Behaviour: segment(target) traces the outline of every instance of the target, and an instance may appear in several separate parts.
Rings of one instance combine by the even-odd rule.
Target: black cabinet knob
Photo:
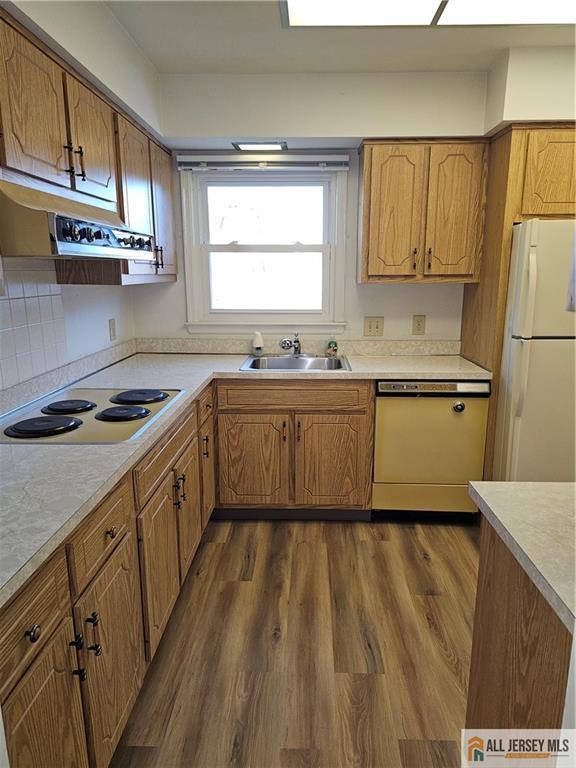
[[[37,642],[40,637],[41,632],[41,628],[39,624],[34,624],[30,630],[25,631],[25,636],[29,638],[30,642],[33,643]]]

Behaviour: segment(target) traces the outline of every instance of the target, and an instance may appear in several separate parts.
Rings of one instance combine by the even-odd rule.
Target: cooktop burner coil
[[[52,436],[62,434],[76,429],[84,423],[80,420],[71,416],[57,415],[45,416],[26,419],[9,426],[4,430],[4,434],[10,437],[26,439]]]
[[[110,401],[118,404],[135,405],[140,405],[158,402],[168,399],[169,394],[157,389],[135,389],[121,392],[111,397]]]
[[[133,405],[131,406],[117,406],[105,409],[95,415],[95,419],[102,421],[111,421],[115,422],[128,421],[145,418],[152,412],[148,409],[140,406]]]

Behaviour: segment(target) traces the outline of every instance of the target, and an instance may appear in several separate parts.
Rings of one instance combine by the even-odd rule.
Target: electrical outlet
[[[116,331],[116,322],[115,318],[111,318],[108,320],[109,330],[109,340],[112,341],[116,340],[117,336]]]
[[[412,322],[412,335],[425,335],[426,331],[426,315],[413,315]]]
[[[374,337],[375,336],[383,336],[383,324],[384,318],[377,316],[365,316],[364,319],[364,336]]]

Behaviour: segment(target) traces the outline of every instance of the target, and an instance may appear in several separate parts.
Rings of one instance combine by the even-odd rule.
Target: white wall
[[[485,126],[486,132],[492,132],[507,122],[523,121],[570,120],[576,118],[576,64],[574,47],[541,47],[537,48],[511,48],[495,61],[489,73],[488,80]]]
[[[164,136],[172,146],[189,147],[190,139],[206,137],[259,137],[263,136],[302,137],[441,136],[483,135],[486,88],[486,73],[422,73],[275,75],[165,75],[161,77],[164,114]]]
[[[161,132],[160,85],[157,71],[103,2],[30,2],[23,0],[16,0],[10,10],[17,16],[24,14],[27,27],[30,21],[39,28],[35,30],[42,38],[42,30],[48,35],[85,69],[84,74],[122,102],[126,108],[156,132]]]
[[[508,72],[504,113],[504,119],[508,121],[523,120],[566,120],[576,118],[576,70],[575,47],[549,47],[547,48],[512,48],[509,52]]]

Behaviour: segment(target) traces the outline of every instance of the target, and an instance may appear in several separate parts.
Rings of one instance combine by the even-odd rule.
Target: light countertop
[[[485,482],[475,481],[470,484],[470,495],[488,521],[568,629],[573,634],[576,609],[575,551],[576,483]]]
[[[184,389],[184,395],[135,440],[109,445],[0,445],[1,488],[0,493],[0,607],[4,604],[148,450],[166,428],[172,425],[213,378],[274,379],[394,379],[398,378],[484,380],[492,378],[489,372],[458,356],[349,356],[352,372],[274,372],[266,371],[240,372],[239,367],[245,359],[243,355],[138,354],[83,379],[82,387],[105,387],[123,389],[138,387]]]

